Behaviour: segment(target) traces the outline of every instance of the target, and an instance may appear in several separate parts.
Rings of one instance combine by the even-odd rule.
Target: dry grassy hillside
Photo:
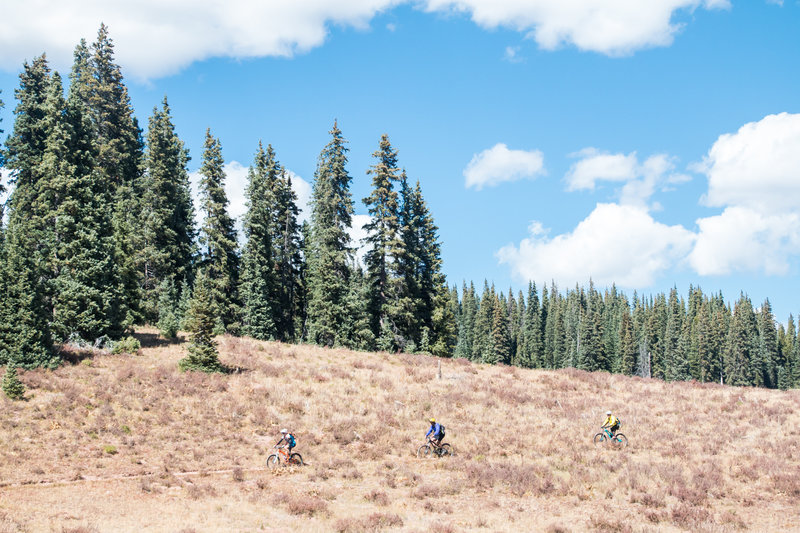
[[[369,354],[221,337],[221,360],[242,371],[231,375],[182,374],[176,368],[184,346],[159,341],[154,331],[142,330],[137,334],[145,347],[138,356],[95,354],[53,371],[20,372],[29,389],[27,402],[0,401],[0,532],[33,531],[107,532],[134,531],[436,531],[800,531],[800,391],[783,392],[683,383],[676,384],[571,370],[548,372],[476,365],[460,360],[442,360],[442,379],[437,379],[437,359],[424,356]],[[308,466],[271,473],[263,465],[282,425],[295,431]],[[418,460],[412,454],[421,442],[431,414],[445,424],[457,455],[453,458]],[[622,452],[590,443],[608,408],[621,416],[631,445]]]

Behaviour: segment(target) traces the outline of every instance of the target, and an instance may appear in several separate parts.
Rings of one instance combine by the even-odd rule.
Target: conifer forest
[[[667,294],[625,294],[613,287],[599,290],[592,284],[567,288],[530,283],[526,291],[504,291],[487,282],[450,281],[444,276],[438,230],[419,181],[407,175],[387,134],[379,138],[366,179],[371,180],[371,193],[364,199],[353,199],[348,164],[348,142],[335,121],[317,162],[308,222],[300,223],[297,195],[275,149],[255,138],[246,191],[247,207],[239,235],[226,198],[223,145],[209,128],[200,160],[200,213],[195,213],[189,179],[190,155],[176,132],[167,98],[149,117],[146,126],[137,121],[107,28],[102,25],[93,44],[78,43],[67,79],[50,68],[45,54],[24,64],[14,95],[0,95],[14,111],[14,124],[0,124],[6,138],[0,157],[10,183],[0,183],[11,194],[0,210],[0,363],[12,369],[59,366],[63,344],[109,345],[126,338],[135,325],[155,324],[166,338],[182,330],[193,333],[184,369],[220,370],[212,337],[223,333],[284,342],[346,347],[360,351],[422,352],[492,364],[551,369],[568,367],[677,381],[684,380],[786,389],[800,386],[800,345],[793,316],[784,325],[774,318],[769,301],[752,302],[743,290],[733,301],[691,286],[684,295],[675,288]],[[350,238],[357,202],[362,202],[370,217],[363,244]],[[360,246],[366,249],[363,261],[355,259]]]

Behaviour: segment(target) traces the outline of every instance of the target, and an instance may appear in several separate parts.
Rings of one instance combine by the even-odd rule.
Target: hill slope
[[[54,371],[19,372],[29,388],[27,402],[0,401],[0,531],[249,531],[258,530],[351,531],[395,530],[414,531],[650,531],[800,530],[800,391],[785,392],[647,380],[569,370],[549,372],[477,365],[461,360],[441,360],[442,379],[437,378],[438,359],[426,356],[371,354],[221,337],[221,359],[242,371],[228,376],[178,372],[184,346],[159,341],[154,330],[139,330],[144,347],[139,356],[96,355]],[[265,459],[283,426],[295,431],[308,466],[271,472],[264,468]],[[446,425],[456,457],[422,460],[414,457],[432,415]],[[590,443],[608,408],[622,417],[630,446],[620,452]]]

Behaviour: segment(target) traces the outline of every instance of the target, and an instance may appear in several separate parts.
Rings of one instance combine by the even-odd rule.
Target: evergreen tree
[[[491,327],[491,344],[487,355],[484,359],[485,363],[495,364],[497,363],[510,364],[511,360],[511,342],[509,330],[509,322],[506,305],[503,304],[496,294],[494,295],[493,306],[493,313]]]
[[[2,389],[6,396],[12,400],[21,400],[24,398],[25,388],[24,384],[19,379],[16,366],[11,363],[7,364],[5,373],[2,382]]]
[[[346,340],[348,346],[355,349],[364,350],[373,350],[376,345],[376,339],[371,327],[371,319],[369,311],[369,305],[370,286],[361,268],[353,264],[349,269],[350,274],[348,292],[343,303],[348,312],[339,326],[339,332],[341,339]]]
[[[180,327],[180,312],[177,305],[179,305],[177,292],[172,279],[168,278],[161,282],[158,288],[159,297],[158,300],[158,320],[157,325],[162,336],[168,339],[175,338]]]
[[[43,215],[38,205],[42,187],[41,178],[41,163],[45,153],[46,143],[51,128],[47,118],[47,96],[51,80],[49,65],[43,55],[29,64],[25,63],[20,78],[20,87],[15,92],[18,103],[14,111],[15,119],[12,133],[7,141],[6,166],[11,172],[11,180],[15,187],[8,201],[9,211],[3,251],[5,259],[1,265],[5,292],[0,302],[0,315],[4,319],[0,333],[0,362],[7,363],[11,361],[26,368],[55,365],[58,360],[52,349],[50,330],[51,314],[47,303],[46,268],[47,252],[43,244],[47,243]]]
[[[112,218],[116,244],[117,269],[123,302],[120,312],[125,321],[114,328],[121,332],[129,323],[143,319],[140,309],[141,291],[139,273],[141,269],[137,262],[140,257],[139,251],[144,248],[142,232],[145,227],[138,218],[140,212],[139,199],[143,197],[141,178],[142,174],[143,146],[142,133],[134,114],[120,68],[114,61],[114,46],[105,25],[101,25],[96,40],[89,50],[83,40],[75,50],[70,89],[85,104],[92,122],[97,150],[96,162],[100,178],[111,189],[114,207]]]
[[[469,288],[464,281],[462,288],[461,310],[457,336],[457,342],[455,350],[455,356],[468,359],[472,359],[475,321],[478,310],[478,305],[475,292],[474,284],[470,282]]]
[[[145,320],[152,321],[158,317],[158,300],[161,293],[159,285],[169,279],[175,286],[192,279],[193,260],[196,254],[194,216],[187,164],[190,159],[187,150],[175,131],[168,103],[165,96],[161,109],[155,108],[149,121],[145,161],[146,171],[142,179],[141,218],[142,244],[137,261],[143,294],[142,313]]]
[[[786,367],[786,362],[780,355],[778,344],[778,337],[776,329],[774,316],[768,299],[763,303],[758,315],[758,321],[759,367],[753,370],[761,375],[760,381],[764,386],[774,388],[778,387],[777,379],[778,369]]]
[[[274,339],[276,335],[274,300],[276,277],[273,256],[272,240],[274,232],[273,222],[276,203],[270,181],[276,173],[274,153],[270,145],[265,151],[260,141],[254,161],[248,172],[248,184],[246,192],[248,207],[244,220],[243,227],[246,239],[242,255],[241,287],[240,292],[243,303],[242,317],[244,334],[262,340]]]
[[[68,102],[63,101],[60,77],[54,73],[48,103],[48,111],[52,125],[41,166],[43,176],[48,176],[43,182],[42,205],[46,205],[45,234],[50,241],[47,263],[48,276],[51,280],[52,330],[60,341],[75,335],[84,340],[93,340],[103,336],[118,338],[123,332],[122,298],[115,256],[116,250],[111,215],[111,194],[98,173],[95,164],[96,149],[91,124],[84,105],[76,92],[71,91]]]
[[[725,384],[737,386],[750,386],[758,384],[756,380],[762,377],[760,373],[756,374],[752,362],[757,356],[758,349],[757,326],[757,321],[750,299],[743,294],[735,304],[732,323],[729,330],[724,359]]]
[[[475,321],[471,360],[479,362],[484,362],[491,361],[494,357],[492,350],[492,340],[491,335],[494,316],[494,304],[496,297],[493,285],[491,289],[486,281],[484,283],[484,289],[479,301]]]
[[[237,241],[234,220],[227,214],[228,200],[224,188],[225,172],[220,142],[207,129],[201,169],[200,192],[204,218],[200,233],[200,241],[202,248],[202,262],[207,271],[210,285],[211,297],[222,331],[235,331],[239,328],[236,320],[238,313],[238,299],[237,290],[239,271],[239,258],[237,254]]]
[[[358,335],[359,340],[346,336],[343,326],[355,310],[345,304],[349,301],[355,304],[350,297],[355,284],[350,282],[351,273],[349,265],[352,259],[349,231],[351,227],[354,210],[350,189],[351,178],[346,169],[348,144],[335,122],[330,132],[332,139],[320,153],[313,186],[311,208],[311,227],[307,249],[308,321],[308,337],[311,342],[329,346],[344,344],[363,345],[364,335]]]
[[[214,314],[218,303],[215,296],[217,288],[215,283],[203,269],[197,277],[194,294],[189,312],[189,331],[193,334],[186,358],[180,359],[179,368],[184,371],[222,372],[226,370],[219,360],[214,335],[214,331],[220,317]]]
[[[621,354],[618,372],[627,375],[632,375],[636,369],[636,358],[637,344],[635,338],[633,324],[630,313],[626,310],[622,315],[619,334],[621,342],[620,349]]]
[[[274,299],[275,324],[278,338],[284,341],[291,341],[295,339],[294,320],[297,313],[301,289],[301,274],[303,267],[301,229],[297,219],[299,213],[296,194],[292,188],[290,175],[282,168],[272,184],[275,201],[275,234],[272,240],[273,246],[273,254],[277,277],[277,283],[273,286],[276,293]]]
[[[398,275],[398,258],[405,252],[400,232],[398,196],[394,184],[399,181],[399,169],[397,165],[397,153],[392,147],[386,134],[381,139],[379,150],[372,154],[378,161],[367,171],[372,177],[372,194],[363,200],[371,216],[371,221],[363,226],[368,235],[365,240],[370,247],[366,254],[367,278],[371,287],[370,302],[371,326],[381,349],[386,350],[402,349],[406,341],[400,329],[402,325],[400,299],[402,288],[402,281]]]
[[[528,288],[528,301],[526,310],[523,321],[522,340],[523,347],[520,362],[521,366],[530,368],[534,367],[539,368],[544,367],[541,315],[538,293],[535,282],[530,282]]]

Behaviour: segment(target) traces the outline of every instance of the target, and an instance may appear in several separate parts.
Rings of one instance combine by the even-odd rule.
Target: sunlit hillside
[[[0,532],[241,531],[602,531],[800,531],[800,393],[647,380],[573,370],[533,371],[415,355],[374,354],[219,337],[221,360],[236,371],[230,374],[181,373],[176,366],[186,346],[160,340],[154,330],[138,330],[143,347],[139,355],[73,354],[73,362],[55,370],[19,371],[28,389],[26,401],[0,400]],[[283,426],[295,431],[307,466],[267,471],[265,461]],[[443,423],[457,456],[440,459],[419,459],[413,454],[422,441],[430,415]],[[630,444],[624,451],[591,444],[608,408],[619,415]]]

